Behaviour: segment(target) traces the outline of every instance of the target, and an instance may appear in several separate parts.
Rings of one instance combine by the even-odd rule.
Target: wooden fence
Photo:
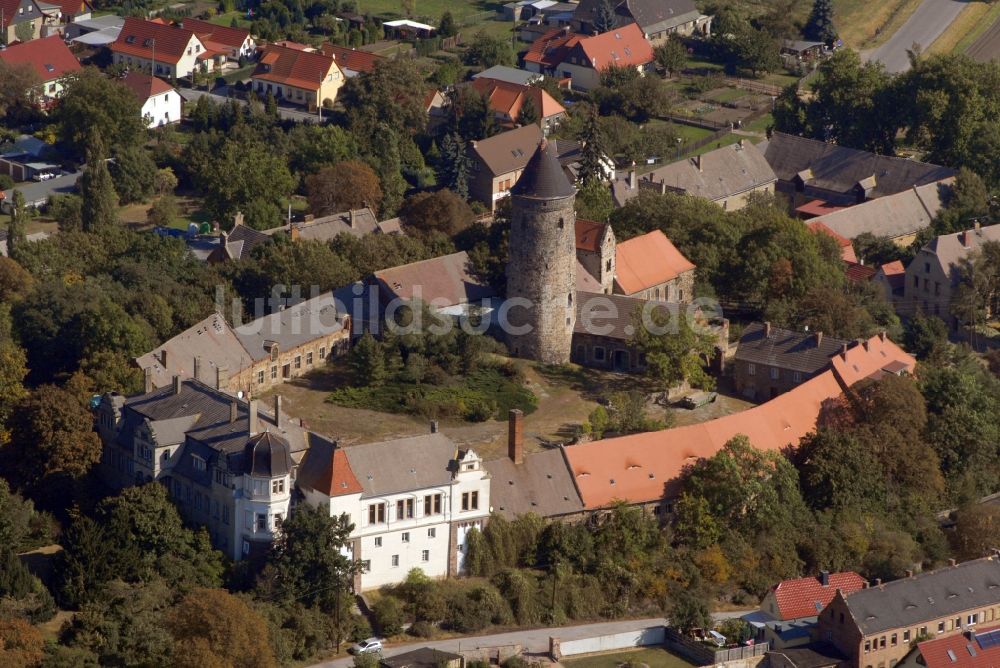
[[[758,643],[753,645],[728,648],[716,648],[706,644],[695,641],[682,635],[674,629],[668,627],[666,631],[665,646],[700,666],[706,666],[722,664],[729,661],[744,660],[763,655],[769,651],[769,643]]]

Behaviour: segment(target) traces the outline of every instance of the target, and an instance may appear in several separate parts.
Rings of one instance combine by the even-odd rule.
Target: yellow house
[[[273,44],[266,47],[252,76],[253,89],[261,98],[270,93],[279,100],[315,109],[320,105],[330,106],[336,98],[337,93],[345,80],[345,76],[333,58],[316,51],[298,49]]]

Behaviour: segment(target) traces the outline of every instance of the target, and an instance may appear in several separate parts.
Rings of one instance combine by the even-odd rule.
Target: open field
[[[874,3],[869,0],[834,0],[835,15],[834,22],[842,39],[846,45],[856,49],[874,47],[886,41],[912,14],[920,4],[920,0],[891,0],[884,2]]]
[[[967,39],[965,38],[974,33],[978,35],[990,25],[990,21],[984,20],[993,8],[1000,9],[1000,5],[983,2],[969,2],[961,11],[959,15],[948,27],[926,50],[931,53],[955,53],[959,44]]]
[[[989,10],[981,19],[973,31],[969,32],[955,47],[954,52],[959,53],[965,53],[974,59],[983,62],[993,59],[1000,58],[1000,3],[995,3],[990,6]]]
[[[486,12],[494,12],[500,7],[500,3],[480,0],[415,0],[412,18],[419,21],[424,21],[436,26],[445,10],[450,11],[458,23],[462,23],[466,18]],[[399,18],[405,16],[400,0],[358,0],[358,14],[370,14],[382,17],[390,17]]]
[[[586,656],[581,658],[561,660],[561,664],[569,668],[616,668],[622,664],[627,662],[633,665],[640,664],[645,664],[652,668],[690,668],[694,665],[678,655],[673,654],[662,648],[649,648]]]

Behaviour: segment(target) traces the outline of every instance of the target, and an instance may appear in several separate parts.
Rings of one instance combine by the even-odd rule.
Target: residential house
[[[527,86],[537,82],[544,78],[537,73],[511,67],[500,65],[496,65],[476,74],[472,75],[472,81],[481,78],[496,80],[517,85]]]
[[[379,221],[374,212],[368,207],[364,207],[317,218],[307,215],[305,221],[292,223],[289,230],[291,240],[308,240],[331,241],[341,234],[346,234],[360,238],[369,234],[403,234],[400,219],[396,218]]]
[[[857,573],[851,572],[831,573],[822,570],[817,576],[785,580],[771,587],[763,599],[758,612],[743,617],[757,628],[756,641],[769,643],[771,648],[782,648],[799,647],[809,644],[812,640],[811,634],[820,613],[833,598],[838,590],[850,594],[867,586],[867,581]]]
[[[524,67],[529,71],[570,79],[573,88],[582,91],[592,90],[600,85],[601,73],[611,67],[633,67],[644,73],[654,60],[652,48],[639,27],[633,23],[593,37],[570,33],[566,28],[549,31],[535,42],[524,56]]]
[[[886,583],[876,580],[874,586],[847,594],[838,592],[818,617],[818,637],[830,643],[846,656],[848,665],[854,668],[893,668],[913,650],[912,642],[922,638],[962,638],[963,634],[994,622],[1000,622],[1000,559],[996,555],[958,564],[952,559],[947,567],[915,574],[911,570],[906,577]],[[963,639],[962,652],[967,640]]]
[[[496,291],[472,274],[468,254],[464,251],[459,252],[378,271],[367,281],[369,285],[377,288],[377,299],[383,308],[390,307],[394,303],[406,303],[420,301],[430,306],[440,313],[456,316],[467,314],[471,310],[492,313]]]
[[[68,24],[87,20],[91,18],[93,10],[92,4],[86,0],[48,0],[49,3],[59,7],[59,19],[64,24]]]
[[[149,375],[153,387],[168,385],[174,376],[208,381],[218,388],[245,396],[255,396],[286,381],[304,374],[326,363],[327,358],[345,353],[350,344],[350,318],[331,293],[324,294],[299,302],[235,327],[229,325],[221,314],[215,313],[136,359],[136,365]]]
[[[114,62],[167,78],[189,78],[196,70],[207,71],[209,62],[214,60],[215,54],[209,51],[193,31],[168,24],[135,17],[127,17],[117,38],[110,46]]]
[[[617,244],[611,224],[587,220],[578,217],[575,222],[577,260],[585,271],[596,280],[600,287],[599,291],[607,294],[614,293],[615,264]]]
[[[910,246],[920,231],[929,226],[934,218],[945,205],[950,195],[954,178],[950,177],[939,181],[911,188],[894,194],[887,195],[811,219],[809,225],[821,224],[843,238],[852,239],[866,233],[881,237],[887,237],[902,247]]]
[[[777,451],[799,443],[800,439],[815,430],[820,411],[840,398],[855,383],[870,377],[878,378],[890,373],[912,372],[917,361],[881,334],[834,357],[830,368],[792,390],[756,407],[703,423],[567,446],[565,452],[586,510],[597,511],[619,501],[650,508],[656,513],[669,512],[679,491],[679,480],[685,466],[718,453],[732,437],[741,434],[746,435],[754,447],[762,450]]]
[[[235,560],[264,554],[290,511],[292,488],[300,459],[312,445],[329,442],[282,415],[280,397],[275,397],[271,416],[259,410],[256,400],[245,401],[205,383],[175,376],[170,384],[128,398],[115,393],[104,394],[96,411],[96,427],[104,446],[99,471],[106,483],[115,488],[156,481],[166,486],[185,521],[207,528],[214,546]]]
[[[253,250],[257,247],[273,240],[272,235],[278,231],[283,231],[286,227],[280,227],[265,231],[261,231],[243,224],[243,214],[237,214],[233,228],[228,232],[222,231],[219,237],[218,244],[214,246],[205,260],[212,265],[251,257]]]
[[[481,77],[472,80],[469,85],[485,98],[499,123],[505,127],[516,127],[519,123],[522,108],[528,103],[533,107],[538,117],[537,123],[546,135],[558,126],[559,122],[566,114],[565,108],[543,89],[535,86],[508,83],[498,80]]]
[[[404,581],[411,568],[419,568],[430,577],[441,578],[461,573],[468,532],[473,528],[483,529],[491,509],[490,477],[474,450],[462,450],[432,423],[431,433],[387,441],[340,447],[336,444],[313,447],[305,457],[298,478],[298,485],[307,503],[329,511],[331,516],[347,515],[354,526],[346,552],[353,559],[361,562],[362,566],[354,581],[355,591],[364,591]]]
[[[333,58],[323,53],[293,49],[273,44],[266,46],[251,78],[253,89],[261,98],[270,92],[279,100],[305,106],[311,110],[317,109],[320,105],[328,106],[332,105],[345,78],[341,70]]]
[[[469,184],[470,198],[476,199],[495,209],[497,201],[507,196],[542,139],[542,129],[538,126],[533,124],[498,134],[486,139],[470,142],[468,148],[469,154],[473,161]]]
[[[831,337],[824,336],[822,332],[797,332],[774,327],[769,323],[752,323],[743,330],[734,359],[734,377],[736,391],[749,399],[758,400],[770,399],[799,386],[830,368],[832,358],[850,347],[849,342]]]
[[[956,175],[956,170],[905,158],[881,155],[784,133],[776,132],[759,146],[778,178],[777,190],[789,196],[794,208],[816,199],[835,205],[848,206],[943,180]]]
[[[692,0],[613,0],[612,4],[617,21],[618,28],[632,22],[639,26],[648,40],[655,45],[660,44],[672,35],[708,35],[711,27],[711,18],[700,13]],[[600,4],[607,0],[580,0],[574,12],[572,26],[580,33],[589,34],[596,31],[595,14]]]
[[[1000,625],[990,625],[978,628],[971,628],[959,635],[953,635],[923,641],[918,644],[916,652],[908,656],[902,664],[906,668],[994,668],[1000,664]]]
[[[139,71],[131,71],[120,81],[131,90],[141,104],[141,112],[148,128],[154,128],[181,121],[181,97],[172,86],[158,77],[154,77]]]
[[[924,246],[906,268],[903,299],[897,304],[897,309],[903,316],[910,316],[919,311],[929,315],[935,315],[946,321],[952,331],[958,331],[960,324],[959,319],[951,314],[951,300],[954,292],[961,280],[960,268],[962,261],[989,241],[1000,242],[1000,224],[981,228],[977,222],[974,228],[957,233],[938,236]]]
[[[386,59],[382,56],[352,48],[334,45],[329,42],[324,42],[320,50],[323,54],[333,58],[343,72],[346,78],[352,78],[359,75],[372,73],[379,62]]]
[[[872,280],[875,283],[880,287],[887,301],[895,306],[897,303],[901,302],[904,296],[906,279],[906,270],[901,261],[897,260],[892,262],[882,264],[878,269]]]
[[[31,67],[38,81],[35,87],[29,94],[29,98],[43,108],[47,108],[63,91],[65,78],[81,69],[81,64],[58,35],[43,38],[11,45],[0,51],[0,60],[9,65]]]
[[[257,49],[255,41],[248,30],[241,28],[222,25],[187,17],[180,20],[179,25],[183,28],[193,31],[203,43],[206,49],[223,55],[227,62],[236,63],[254,58]]]
[[[0,27],[3,31],[3,43],[8,45],[17,42],[28,42],[41,36],[43,27],[58,25],[58,11],[45,12],[46,3],[42,3],[35,0],[0,0]]]
[[[752,193],[775,193],[777,177],[758,147],[747,141],[741,140],[736,143],[660,167],[637,179],[633,171],[624,179],[618,179],[613,184],[612,196],[617,206],[622,206],[642,189],[648,189],[662,194],[669,193],[684,194],[710,200],[729,211],[743,209]]]
[[[551,448],[531,453],[524,452],[523,412],[517,409],[511,409],[508,420],[508,452],[506,457],[485,461],[483,465],[491,478],[490,499],[493,511],[508,519],[529,513],[548,518],[570,519],[580,516],[585,510],[572,478],[564,452],[561,448]]]
[[[677,249],[660,229],[617,243],[614,280],[614,292],[639,299],[669,302],[684,302],[693,298],[695,266]]]

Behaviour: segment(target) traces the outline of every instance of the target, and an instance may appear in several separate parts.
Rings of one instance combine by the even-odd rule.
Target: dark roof
[[[454,442],[442,433],[436,432],[379,442],[355,445],[344,449],[349,466],[363,490],[362,498],[376,497],[451,484],[453,475],[453,463],[460,453]]]
[[[418,649],[381,659],[380,664],[389,668],[437,668],[443,663],[454,661],[458,661],[463,658],[459,655],[432,648],[424,647]]]
[[[491,477],[490,500],[495,512],[509,518],[530,512],[546,517],[558,516],[584,511],[584,506],[575,485],[571,471],[562,447],[524,455],[524,463],[516,466],[509,457],[483,462]]]
[[[774,653],[782,655],[796,668],[823,668],[836,665],[846,660],[845,656],[830,643],[820,642],[797,647],[773,650]]]
[[[631,339],[633,334],[633,315],[647,300],[615,294],[606,294],[577,292],[577,312],[574,327],[574,333],[598,335],[608,338],[626,341]]]
[[[524,169],[537,145],[543,136],[541,129],[537,124],[530,124],[516,129],[507,131],[479,141],[470,142],[469,149],[470,153],[477,158],[494,177]]]
[[[876,634],[891,629],[918,625],[927,621],[957,614],[967,610],[995,605],[1000,599],[1000,559],[987,557],[923,573],[855,592],[845,597],[846,604],[854,620],[864,635]]]
[[[790,182],[798,175],[810,186],[834,193],[848,194],[858,184],[874,176],[874,186],[868,194],[868,199],[897,193],[918,186],[935,182],[957,174],[953,169],[905,158],[881,155],[793,135],[775,132],[772,137],[759,145],[767,160],[780,180]],[[856,201],[851,194],[849,204]]]
[[[244,471],[249,474],[267,477],[274,477],[288,475],[293,467],[290,451],[290,447],[287,440],[269,431],[265,431],[250,438],[244,449]]]
[[[761,323],[751,323],[744,330],[739,342],[735,358],[742,361],[793,370],[810,374],[819,372],[829,365],[831,357],[838,353],[849,342],[832,337],[822,336],[817,343],[818,333],[798,332],[772,327],[769,336],[765,336],[766,325]]]
[[[698,15],[697,8],[692,0],[621,0],[614,4],[619,26],[629,22],[629,17],[644,29],[655,26],[661,23],[670,24],[683,15],[691,14]],[[603,0],[580,0],[574,15],[574,19],[588,23],[593,21],[593,14],[596,8]]]
[[[511,195],[539,199],[559,199],[571,197],[576,194],[576,189],[571,185],[564,172],[558,158],[556,145],[548,142],[543,139],[529,161],[520,177],[511,190]]]

